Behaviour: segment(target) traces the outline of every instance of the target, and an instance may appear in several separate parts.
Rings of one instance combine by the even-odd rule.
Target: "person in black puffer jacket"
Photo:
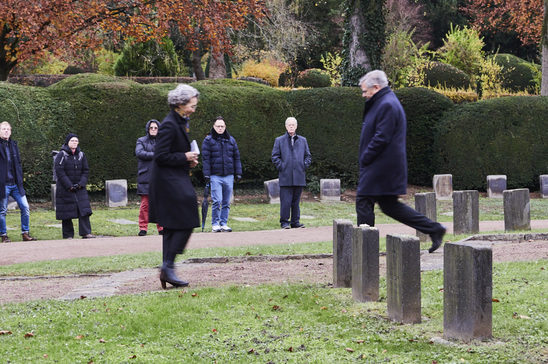
[[[216,119],[210,134],[207,135],[202,144],[202,152],[203,170],[204,176],[211,186],[212,208],[212,232],[231,232],[232,230],[227,224],[230,207],[230,202],[233,190],[234,178],[238,181],[241,179],[242,169],[238,147],[234,138],[228,133],[224,119],[220,115]]]
[[[137,156],[138,160],[137,194],[141,196],[141,199],[139,215],[139,226],[140,230],[138,234],[140,236],[144,236],[147,234],[149,219],[149,195],[149,181],[152,169],[156,139],[160,123],[158,120],[152,119],[146,123],[146,135],[139,138],[136,143],[135,155]],[[156,226],[160,235],[163,229],[160,225]]]
[[[56,190],[56,219],[62,220],[62,233],[63,239],[72,239],[74,235],[74,231],[72,219],[78,218],[79,222],[79,235],[83,238],[96,238],[91,233],[90,216],[92,212],[86,186],[88,178],[89,170],[87,159],[83,152],[78,148],[79,140],[77,134],[69,133],[66,138],[64,143],[55,159],[55,172],[57,177]]]

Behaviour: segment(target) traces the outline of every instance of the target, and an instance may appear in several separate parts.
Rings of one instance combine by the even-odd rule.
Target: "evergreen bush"
[[[507,188],[529,188],[535,191],[539,186],[539,174],[545,174],[548,169],[548,154],[545,149],[548,144],[548,130],[546,122],[548,118],[548,99],[544,97],[518,96],[486,100],[461,105],[443,117],[436,140],[435,154],[438,158],[436,162],[436,173],[452,173],[454,189],[473,189],[486,190],[486,175],[503,174],[507,175]]]
[[[424,84],[427,86],[461,89],[467,89],[472,86],[470,77],[466,73],[455,67],[449,64],[440,62],[430,62],[424,70],[425,74]]]
[[[164,38],[161,43],[152,40],[142,43],[126,44],[121,54],[117,59],[114,66],[115,75],[120,76],[177,76],[179,73],[179,62],[173,42],[168,38]]]
[[[328,73],[319,69],[308,69],[300,72],[297,77],[295,84],[295,86],[300,87],[310,87],[314,88],[325,87],[331,87],[331,78]]]
[[[538,93],[540,85],[537,83],[539,78],[538,75],[540,72],[540,66],[526,61],[518,57],[511,54],[498,54],[493,57],[496,63],[502,67],[502,88],[514,91],[525,91],[531,93]]]

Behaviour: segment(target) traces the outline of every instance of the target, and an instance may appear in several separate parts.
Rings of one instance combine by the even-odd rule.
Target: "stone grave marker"
[[[352,247],[353,225],[350,220],[342,219],[337,219],[333,221],[333,283],[334,287],[343,287],[350,288],[352,284]]]
[[[116,207],[127,206],[128,199],[127,198],[127,180],[123,179],[119,179],[117,180],[109,180],[105,181],[106,198],[108,207]]]
[[[340,185],[340,179],[320,179],[320,200],[323,202],[339,202],[341,194]]]
[[[377,228],[362,225],[353,229],[352,249],[352,293],[353,299],[360,302],[375,301],[379,300],[379,232]]]
[[[437,221],[437,217],[436,196],[434,192],[427,193],[415,193],[415,210],[422,214],[428,218],[433,221]],[[429,235],[421,232],[417,230],[416,235],[419,239],[419,240],[424,242],[429,240]]]
[[[453,226],[454,234],[474,234],[479,232],[479,192],[476,190],[467,190],[463,191],[453,191]]]
[[[530,204],[529,189],[515,189],[513,190],[505,190],[503,193],[504,219],[505,231],[522,230],[531,230],[530,219]]]
[[[542,198],[548,198],[548,175],[540,175],[539,179],[540,185],[540,191]]]
[[[507,175],[487,175],[487,192],[489,198],[503,198],[503,191],[506,190],[507,184]]]
[[[274,179],[272,180],[264,181],[264,185],[266,194],[269,202],[271,204],[279,204],[280,202],[280,192],[279,179]]]
[[[453,189],[452,182],[452,174],[442,174],[438,175],[433,175],[433,185],[434,191],[438,200],[451,200],[452,196]]]

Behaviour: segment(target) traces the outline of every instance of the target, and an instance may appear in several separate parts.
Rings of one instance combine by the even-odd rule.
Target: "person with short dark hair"
[[[79,235],[84,239],[95,238],[91,231],[90,217],[92,214],[89,198],[86,188],[89,172],[88,162],[86,157],[79,147],[79,139],[77,135],[73,133],[69,133],[66,138],[64,143],[56,157],[54,163],[55,172],[57,177],[56,190],[56,219],[62,220],[62,235],[63,239],[72,239],[74,236],[74,230],[72,219],[78,218],[79,226]]]
[[[212,207],[212,232],[230,232],[233,230],[227,225],[234,182],[241,180],[242,169],[239,150],[236,141],[233,136],[228,133],[224,119],[220,116],[216,118],[211,130],[202,143],[202,151],[203,173],[205,178],[209,181],[211,189]]]
[[[177,254],[183,253],[194,228],[200,226],[196,193],[190,179],[190,170],[198,164],[198,151],[191,151],[191,140],[189,136],[189,116],[195,112],[198,102],[199,92],[193,87],[185,84],[181,84],[168,93],[168,103],[171,110],[162,122],[157,137],[152,172],[149,189],[149,221],[159,223],[163,228],[163,260],[160,275],[161,286],[165,289],[167,283],[175,287],[185,287],[189,283],[178,278],[175,272],[174,264]]]
[[[275,140],[272,152],[271,159],[279,173],[280,199],[280,223],[282,229],[297,228],[304,228],[304,224],[300,223],[300,208],[299,204],[303,188],[306,184],[305,170],[310,166],[312,160],[307,141],[305,137],[296,134],[297,124],[297,120],[293,117],[288,117],[285,122],[286,133]]]
[[[35,241],[36,239],[29,235],[30,223],[30,210],[23,185],[23,180],[22,165],[18,146],[16,141],[11,139],[11,124],[5,121],[0,124],[0,237],[2,243],[12,242],[7,235],[6,216],[9,196],[13,197],[17,203],[20,210],[21,220],[22,241]]]
[[[365,224],[371,226],[375,225],[374,204],[378,203],[383,213],[423,233],[430,235],[432,242],[429,252],[433,252],[441,246],[446,229],[441,224],[434,222],[398,200],[398,195],[405,195],[407,190],[406,128],[407,124],[405,112],[400,102],[388,85],[388,80],[385,73],[379,70],[374,70],[362,77],[359,82],[363,97],[366,98],[359,148],[359,178],[356,202],[357,221],[358,225]]]
[[[149,181],[151,173],[155,147],[156,143],[156,136],[157,136],[160,123],[158,120],[152,119],[146,123],[146,135],[137,139],[136,145],[135,154],[138,159],[137,192],[141,199],[139,214],[139,236],[146,236],[147,234],[149,219],[149,215],[148,211],[149,207]],[[162,227],[157,225],[158,233],[162,234]]]

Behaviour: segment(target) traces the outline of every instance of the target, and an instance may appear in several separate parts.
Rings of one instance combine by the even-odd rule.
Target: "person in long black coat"
[[[365,224],[373,227],[375,222],[374,205],[376,201],[384,213],[392,218],[431,236],[432,245],[429,251],[431,253],[441,246],[446,229],[440,224],[429,219],[408,206],[398,201],[398,195],[406,194],[407,182],[406,135],[407,121],[402,105],[388,85],[388,81],[385,72],[378,70],[374,70],[362,77],[359,82],[363,97],[367,99],[364,110],[359,149],[359,181],[356,201],[357,221],[358,225]]]
[[[77,134],[69,133],[66,138],[64,143],[56,157],[54,162],[57,179],[56,186],[56,218],[62,221],[62,235],[64,239],[72,239],[74,235],[74,230],[72,220],[77,217],[79,221],[79,235],[83,238],[96,238],[91,232],[90,216],[92,212],[86,187],[88,179],[89,170],[87,158],[78,145],[79,141]]]
[[[177,254],[182,254],[194,228],[200,226],[196,193],[190,179],[190,169],[198,165],[198,152],[191,151],[191,141],[189,137],[189,117],[196,109],[198,102],[199,92],[189,85],[181,84],[168,93],[168,103],[171,110],[161,123],[157,138],[152,172],[149,188],[149,221],[158,223],[164,228],[163,239],[163,262],[160,274],[161,286],[166,289],[166,282],[176,287],[187,286],[188,282],[180,280],[175,274],[174,263]]]
[[[147,234],[149,219],[149,215],[148,211],[149,205],[149,181],[151,174],[154,155],[154,151],[156,143],[156,138],[160,123],[156,119],[151,119],[146,124],[146,135],[137,139],[136,145],[135,154],[138,159],[137,193],[141,198],[139,214],[139,236],[144,236]],[[162,235],[162,227],[157,225],[158,232]]]
[[[272,161],[279,173],[280,199],[280,223],[282,229],[297,228],[304,228],[304,224],[300,224],[300,210],[299,203],[303,188],[306,184],[305,170],[309,167],[312,161],[310,152],[306,138],[296,134],[297,124],[297,120],[293,117],[288,117],[285,122],[287,133],[276,138],[274,144],[271,156]]]

